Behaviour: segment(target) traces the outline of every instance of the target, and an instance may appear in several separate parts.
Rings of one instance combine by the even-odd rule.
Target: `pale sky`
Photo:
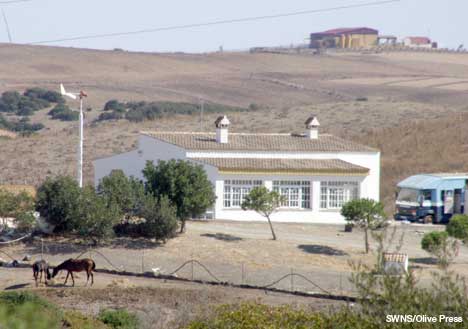
[[[258,46],[271,46],[304,43],[310,33],[338,27],[356,27],[364,26],[378,29],[381,34],[391,34],[399,37],[410,36],[428,36],[442,47],[457,48],[461,43],[468,47],[468,0],[402,0],[399,2],[367,7],[273,19],[214,26],[192,28],[176,31],[168,31],[126,36],[55,43],[50,45],[105,49],[119,48],[135,51],[173,51],[196,52],[213,51],[222,46],[226,50],[238,50]],[[13,40],[16,44],[94,34],[121,32],[186,24],[199,23],[256,16],[270,15],[372,2],[374,0],[330,0],[326,1],[308,0],[241,0],[231,1],[209,0],[186,1],[178,0],[163,1],[135,0],[130,1],[114,0],[33,0],[29,2],[0,5],[4,9],[9,23]],[[9,42],[4,22],[0,16],[0,42]]]

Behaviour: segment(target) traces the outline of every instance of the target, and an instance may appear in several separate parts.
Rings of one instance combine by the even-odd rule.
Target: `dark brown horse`
[[[73,287],[75,283],[74,281],[73,272],[79,272],[86,271],[87,275],[87,279],[86,286],[91,276],[91,285],[94,283],[92,271],[96,268],[95,262],[91,259],[85,259],[69,259],[65,261],[53,269],[52,277],[55,277],[59,271],[64,270],[68,271],[64,285],[66,285],[69,275],[71,275]]]
[[[32,264],[34,280],[35,278],[36,288],[38,285],[38,277],[40,274],[39,283],[41,282],[43,273],[44,273],[45,279],[44,277],[44,281],[47,285],[47,280],[51,280],[51,276],[48,263],[44,260],[39,260],[41,261],[36,261],[33,265]]]

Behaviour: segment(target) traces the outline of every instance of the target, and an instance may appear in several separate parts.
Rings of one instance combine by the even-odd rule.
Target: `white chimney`
[[[216,142],[219,143],[228,143],[228,128],[230,124],[230,122],[228,118],[224,115],[217,118],[215,122],[216,128]]]
[[[310,139],[318,139],[319,134],[318,133],[318,129],[320,125],[319,121],[318,121],[317,117],[313,116],[312,116],[308,118],[305,123],[306,125],[306,137]]]

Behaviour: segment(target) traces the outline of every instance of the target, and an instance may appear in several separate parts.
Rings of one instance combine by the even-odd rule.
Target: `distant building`
[[[404,46],[414,48],[437,48],[437,43],[435,42],[431,42],[431,39],[427,37],[407,37],[403,39],[403,42]]]
[[[323,32],[313,33],[310,36],[310,48],[367,48],[375,46],[378,41],[378,30],[365,27],[361,27],[357,28],[341,28],[329,30]]]
[[[339,211],[345,202],[358,198],[370,198],[379,201],[380,161],[380,154],[378,150],[327,134],[319,133],[319,123],[316,117],[311,117],[305,122],[303,134],[289,134],[233,133],[229,131],[230,122],[226,116],[221,116],[215,121],[216,132],[141,132],[137,150],[94,161],[95,175],[95,184],[114,170],[123,170],[126,175],[143,179],[142,171],[147,161],[169,160],[173,159],[190,161],[203,166],[209,179],[212,183],[217,197],[213,208],[208,215],[215,219],[221,219],[247,221],[264,219],[253,211],[242,211],[241,205],[249,191],[256,186],[264,186],[281,194],[284,198],[280,211],[273,216],[274,221],[292,222],[325,223],[345,223]]]

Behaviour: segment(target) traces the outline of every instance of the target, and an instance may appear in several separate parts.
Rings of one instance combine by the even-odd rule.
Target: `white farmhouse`
[[[344,203],[355,198],[370,198],[379,201],[380,177],[380,154],[378,150],[327,134],[318,134],[319,123],[316,117],[309,118],[305,124],[306,132],[302,134],[229,133],[230,122],[225,115],[216,119],[216,133],[180,132],[141,132],[137,150],[94,161],[96,184],[113,170],[120,169],[127,175],[143,179],[142,171],[147,161],[154,161],[176,159],[192,161],[203,166],[215,189],[217,200],[210,213],[214,219],[249,221],[264,220],[264,218],[252,211],[243,211],[240,206],[244,198],[254,186],[263,185],[278,192],[286,198],[279,211],[272,216],[273,221],[287,222],[328,223],[344,223],[339,211]]]

